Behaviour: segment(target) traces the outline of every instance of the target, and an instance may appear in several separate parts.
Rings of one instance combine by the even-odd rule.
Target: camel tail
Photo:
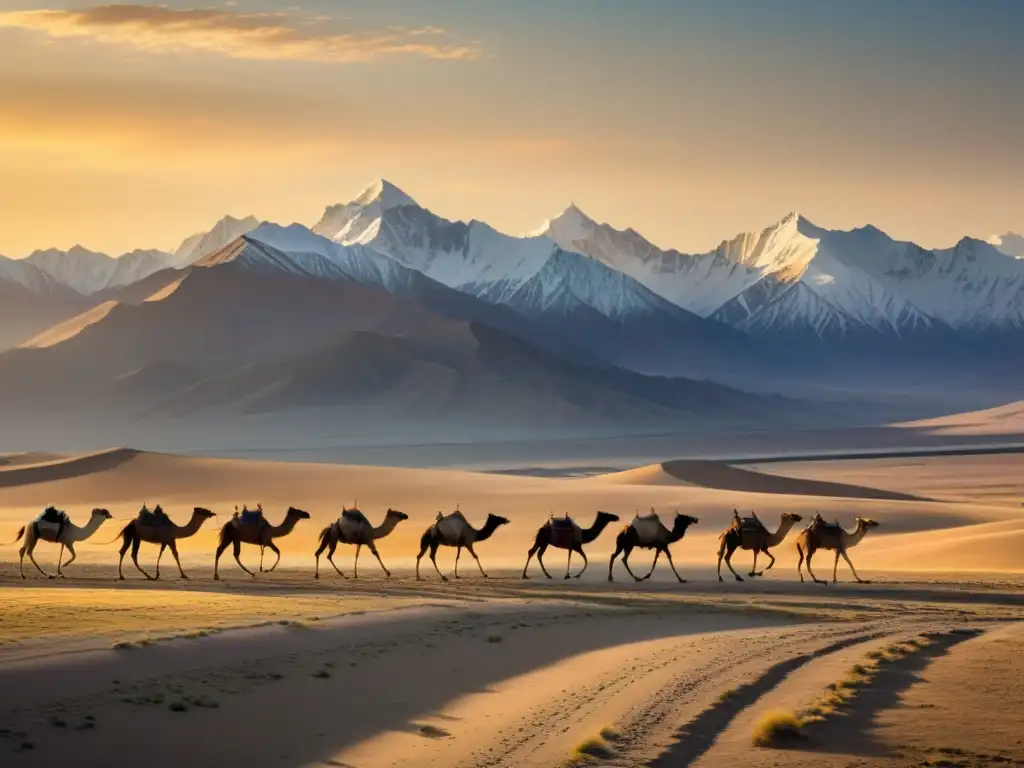
[[[318,537],[319,542],[322,546],[325,542],[331,527],[329,524],[327,527],[323,528]]]
[[[420,545],[420,549],[421,553],[430,547],[430,539],[432,528],[428,528],[421,537]]]
[[[16,543],[21,540],[24,535],[26,530],[26,526],[22,526],[19,530],[15,539],[10,543]]]

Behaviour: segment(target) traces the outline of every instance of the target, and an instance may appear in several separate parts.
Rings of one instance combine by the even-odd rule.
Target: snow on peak
[[[192,264],[206,256],[217,251],[258,226],[260,222],[253,215],[240,219],[227,215],[222,218],[208,231],[197,233],[185,239],[175,252],[172,260],[173,266],[181,268]]]
[[[1024,259],[1024,235],[1013,232],[1007,232],[1001,235],[992,236],[988,241],[993,246],[1003,253],[1018,259]]]
[[[417,202],[397,187],[386,180],[381,179],[368,186],[351,202],[328,206],[320,220],[312,229],[315,233],[344,244],[366,244],[376,237],[381,225],[381,219],[385,212],[404,207],[418,207]]]
[[[392,183],[384,179],[378,179],[363,190],[349,205],[356,204],[364,207],[373,204],[378,204],[381,211],[397,207],[409,205],[417,205],[416,201]]]

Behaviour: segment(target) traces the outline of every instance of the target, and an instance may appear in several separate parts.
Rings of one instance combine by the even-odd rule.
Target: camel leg
[[[333,557],[337,546],[337,542],[332,542],[329,547],[327,558],[338,574],[343,578],[347,578],[343,572],[342,573],[333,560]]]
[[[264,562],[265,546],[261,544],[260,547],[260,556],[259,571],[260,573],[264,572],[263,563]]]
[[[483,578],[489,578],[487,573],[483,569],[479,559],[473,548],[472,544],[467,544],[466,547],[469,552],[475,560],[479,570]]]
[[[797,543],[797,548],[799,557],[798,562],[798,573],[801,583],[804,583],[804,577],[802,571],[802,567],[804,560],[804,549]]]
[[[131,545],[132,548],[131,555],[133,562],[138,570],[145,576],[147,580],[153,580],[153,577],[141,567],[138,561],[138,554],[141,544],[141,539],[133,537]]]
[[[23,568],[24,558],[27,550],[28,542],[28,535],[26,532],[26,537],[25,541],[19,550],[19,556],[20,574],[23,581],[26,577],[24,573],[24,566]]]
[[[131,535],[127,532],[125,532],[122,546],[120,552],[118,571],[119,575],[119,580],[124,580],[123,571],[122,569],[123,559],[131,544]]]
[[[161,544],[160,546],[156,563],[155,580],[160,580],[160,561],[165,550],[168,544]]]
[[[614,562],[618,556],[623,550],[624,548],[621,541],[617,541],[616,548],[611,557],[609,562],[608,577],[608,581],[611,582],[614,580],[612,571]]]
[[[643,580],[649,580],[655,569],[657,563],[660,556],[661,550],[656,548],[655,552],[655,556],[650,570],[648,574],[643,577]]]
[[[188,580],[188,576],[184,572],[181,565],[180,560],[175,541],[172,539],[168,545],[177,565],[179,569],[180,578],[184,580]]]
[[[461,553],[462,546],[460,544],[457,548],[457,552],[455,560],[454,575],[455,580],[461,578],[458,573],[458,566]]]
[[[230,543],[226,537],[223,536],[217,548],[215,556],[215,566],[213,578],[215,580],[219,580],[219,559]]]
[[[315,553],[315,561],[316,565],[314,578],[319,580],[319,566],[320,556],[328,546],[328,536],[325,534],[322,538],[319,546]]]
[[[681,577],[678,573],[674,565],[670,550],[666,546],[665,553],[673,572],[676,576],[679,583],[686,583],[686,580]]]
[[[441,573],[436,562],[436,555],[439,544],[436,542],[431,542],[429,546],[430,548],[430,558],[435,568],[435,570],[444,582],[448,582],[448,578]]]
[[[422,580],[420,573],[420,562],[422,558],[427,551],[430,545],[430,539],[429,530],[421,537],[420,550],[416,558],[416,580]]]
[[[719,582],[723,582],[724,580],[721,574],[721,567],[727,546],[726,538],[724,534],[720,540],[720,546],[718,554],[717,573]]]
[[[358,580],[358,560],[362,545],[361,544],[357,544],[354,561],[354,574],[353,578]]]
[[[766,571],[771,570],[775,562],[775,558],[768,549],[762,549],[763,554],[770,558],[769,565],[763,569],[762,574]]]
[[[628,549],[623,554],[622,561],[624,566],[631,577],[637,582],[643,581],[642,579],[636,576],[632,571],[629,566],[628,562],[628,558],[632,551],[632,549]]]
[[[570,574],[571,558],[574,551],[570,548],[568,551],[567,566],[565,575],[563,579],[567,579],[571,578]]]
[[[58,555],[56,575],[60,578],[64,578],[62,571],[62,563],[64,550],[66,545],[62,541]]]
[[[264,545],[276,554],[276,559],[274,565],[269,568],[265,572],[269,573],[274,571],[279,563],[281,557],[281,553],[278,547],[271,541]]]
[[[551,575],[547,572],[542,559],[543,555],[546,551],[548,545],[543,543],[537,553],[538,564],[539,563],[542,571],[546,577],[546,578],[551,579]]]
[[[77,555],[73,545],[73,543],[68,543],[66,547],[71,556],[66,562],[64,562],[62,567],[65,568],[75,561],[77,559]]]
[[[731,547],[727,547],[727,551],[724,558],[726,565],[737,581],[743,582],[742,577],[735,571],[731,564],[731,559],[736,549],[735,545]]]
[[[756,572],[756,564],[759,552],[756,547],[753,552],[753,561],[752,568],[749,574],[750,577],[754,577],[762,575],[761,572]]]
[[[837,572],[838,564],[841,552],[841,550],[837,549],[835,555],[834,564],[833,583],[837,583]]]
[[[233,546],[233,554],[234,558],[241,569],[255,579],[255,574],[244,566],[240,559],[241,543],[238,539],[232,542]]]
[[[811,562],[814,551],[809,548],[806,559],[806,564],[808,572],[811,576],[814,583],[823,584],[827,584],[827,582],[822,580],[817,579],[816,575],[814,574],[812,569]]]
[[[374,543],[370,542],[367,546],[375,557],[388,578],[390,579],[391,573],[384,564],[378,552]]]
[[[841,551],[842,556],[849,566],[854,575],[855,579],[858,583],[867,583],[866,581],[860,578],[855,569],[849,557],[845,550]]]
[[[584,565],[580,572],[575,575],[577,579],[581,577],[587,568],[589,563],[587,558],[584,552],[581,547],[580,547],[575,550],[584,560]]]
[[[26,534],[25,543],[21,550],[23,558],[26,554],[32,563],[40,573],[48,578],[54,578],[45,572],[34,559],[34,549],[38,541],[34,534],[34,530],[30,529]],[[25,578],[22,566],[22,578]]]

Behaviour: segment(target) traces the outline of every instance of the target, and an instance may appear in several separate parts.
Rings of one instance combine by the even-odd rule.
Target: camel
[[[441,573],[436,562],[436,552],[440,545],[457,547],[454,577],[459,580],[457,569],[461,550],[464,546],[474,558],[483,577],[487,578],[479,559],[473,548],[473,544],[486,540],[501,526],[509,523],[508,519],[490,513],[481,529],[474,529],[458,509],[446,516],[438,512],[435,524],[426,530],[421,538],[421,548],[416,559],[416,570],[417,580],[421,580],[419,572],[420,560],[429,548],[431,560],[441,580],[447,582],[448,578]]]
[[[689,526],[698,522],[698,518],[676,513],[671,529],[666,527],[652,508],[650,514],[644,516],[636,515],[629,525],[624,528],[617,537],[615,551],[611,557],[609,564],[608,581],[613,581],[612,568],[617,557],[622,553],[622,562],[630,576],[637,582],[649,579],[653,573],[661,553],[665,554],[679,583],[686,583],[676,570],[672,558],[669,546],[683,538]],[[628,564],[628,559],[634,548],[655,549],[655,556],[650,571],[643,577],[637,577],[631,570]]]
[[[164,550],[169,547],[177,563],[181,579],[188,579],[181,566],[175,540],[193,536],[206,520],[216,515],[206,508],[195,507],[189,523],[184,526],[174,524],[159,505],[151,511],[144,505],[138,516],[124,527],[118,537],[122,539],[118,569],[119,580],[124,580],[122,569],[123,558],[130,546],[132,550],[132,559],[137,569],[149,580],[160,579],[159,564]],[[144,542],[159,544],[160,548],[157,559],[155,577],[151,576],[139,565],[137,557],[140,545]]]
[[[720,546],[718,556],[718,570],[719,582],[724,581],[721,574],[721,567],[723,556],[726,564],[737,580],[742,582],[743,578],[732,569],[731,558],[737,548],[754,551],[754,561],[749,577],[761,576],[774,565],[775,558],[768,550],[780,544],[793,526],[803,518],[799,515],[794,513],[783,513],[778,529],[772,533],[755,517],[742,520],[734,509],[734,521],[720,536]],[[769,564],[763,571],[755,571],[758,553],[764,553],[771,559]]]
[[[802,567],[806,556],[807,569],[815,583],[827,584],[827,581],[817,579],[811,568],[811,558],[818,549],[836,551],[834,566],[833,583],[837,582],[837,569],[840,556],[846,561],[858,583],[866,583],[857,573],[846,551],[860,542],[870,529],[879,525],[875,520],[857,517],[855,530],[849,533],[837,522],[833,524],[827,523],[817,514],[811,524],[803,530],[797,540],[797,547],[799,555],[798,570],[801,582],[804,582]]]
[[[74,524],[64,512],[50,506],[28,524],[20,528],[13,543],[17,543],[24,536],[25,540],[19,552],[21,577],[25,579],[23,562],[26,555],[41,574],[51,579],[55,576],[46,573],[34,559],[33,552],[39,540],[61,544],[61,549],[58,555],[56,577],[65,578],[62,569],[73,563],[77,556],[73,544],[89,539],[107,519],[111,519],[112,515],[108,510],[100,508],[93,509],[89,522],[81,527]],[[62,564],[65,547],[70,552],[70,559]]]
[[[343,507],[342,513],[336,521],[321,531],[319,538],[320,544],[315,554],[316,560],[316,570],[314,578],[319,580],[319,560],[322,553],[327,549],[327,559],[342,578],[347,578],[332,560],[338,543],[356,544],[354,568],[354,578],[358,579],[358,558],[362,547],[367,546],[380,564],[386,575],[390,579],[391,573],[383,563],[376,548],[375,541],[390,534],[401,521],[408,519],[408,515],[398,510],[388,509],[382,523],[374,528],[359,509],[347,509]]]
[[[528,579],[527,570],[535,553],[542,571],[548,579],[552,578],[543,564],[542,556],[549,546],[568,550],[567,569],[564,578],[569,580],[571,559],[573,552],[577,553],[584,559],[584,567],[574,576],[579,579],[588,566],[588,560],[581,546],[595,540],[608,525],[619,520],[617,515],[599,511],[592,526],[585,531],[567,515],[557,519],[552,516],[538,531],[533,545],[528,552],[528,558],[522,575],[522,579]]]
[[[264,548],[270,548],[277,556],[274,565],[265,571],[272,572],[280,561],[281,553],[272,540],[290,534],[299,520],[311,518],[309,513],[290,506],[281,524],[273,527],[263,516],[262,504],[256,510],[252,511],[244,508],[241,515],[237,513],[222,527],[215,556],[214,580],[219,580],[219,560],[222,554],[229,545],[233,546],[233,555],[240,568],[255,579],[255,574],[245,567],[239,557],[242,543],[260,546],[260,562],[259,571],[264,573],[263,562]]]

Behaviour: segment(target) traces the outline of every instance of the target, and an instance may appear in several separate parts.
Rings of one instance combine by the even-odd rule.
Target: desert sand
[[[1024,456],[727,465],[717,462],[671,462],[589,477],[552,478],[466,472],[181,457],[120,449],[83,455],[0,456],[0,529],[5,543],[46,504],[58,504],[80,523],[95,506],[115,514],[79,552],[63,580],[18,577],[16,545],[0,546],[0,754],[13,765],[134,765],[373,766],[754,765],[915,765],[944,756],[960,766],[1024,760],[1010,716],[992,717],[981,735],[962,724],[948,702],[966,688],[977,711],[1003,710],[1019,688],[1024,601],[1018,545],[1024,543],[1024,516],[1017,499]],[[882,523],[850,553],[867,584],[853,584],[842,566],[836,586],[799,583],[792,535],[775,552],[778,564],[761,579],[717,583],[717,537],[735,507],[756,512],[773,529],[783,511],[839,517],[849,528],[858,514]],[[117,534],[143,503],[160,504],[181,524],[197,504],[220,514],[180,547],[189,582],[180,581],[168,556],[159,582],[147,582],[128,562],[125,582],[116,582]],[[250,579],[225,555],[219,583],[211,580],[216,533],[237,505],[261,502],[274,523],[291,504],[312,514],[278,544],[284,555],[279,571]],[[803,712],[868,655],[924,633],[936,638],[914,653],[891,662],[835,717],[812,725],[786,749],[753,746],[751,733],[768,711]],[[617,533],[634,514],[653,507],[668,521],[676,509],[701,519],[671,551],[688,584],[678,585],[662,562],[651,581],[635,585],[618,563],[608,584],[608,560]],[[410,515],[377,547],[394,576],[389,580],[364,551],[358,581],[326,571],[314,582],[312,555],[319,531],[353,502],[376,524],[390,506]],[[534,564],[529,582],[518,577],[534,534],[550,514],[571,514],[587,527],[599,508],[622,518],[587,548],[590,565],[582,580],[546,580]],[[482,579],[468,555],[460,564],[463,580],[442,583],[426,560],[421,582],[412,571],[420,536],[438,511],[457,507],[477,526],[492,512],[511,521],[476,549],[491,578]],[[565,550],[549,550],[545,563],[553,576],[565,573]],[[52,574],[57,547],[43,542],[36,550],[39,563]],[[354,548],[341,546],[335,561],[351,577]],[[157,548],[143,544],[140,561],[151,572]],[[450,575],[455,551],[441,548],[438,563]],[[644,574],[652,555],[638,550],[631,565]],[[832,557],[822,552],[815,561],[819,576],[828,575]],[[733,563],[746,574],[751,553],[738,552]],[[242,560],[255,567],[259,550],[243,547]]]

